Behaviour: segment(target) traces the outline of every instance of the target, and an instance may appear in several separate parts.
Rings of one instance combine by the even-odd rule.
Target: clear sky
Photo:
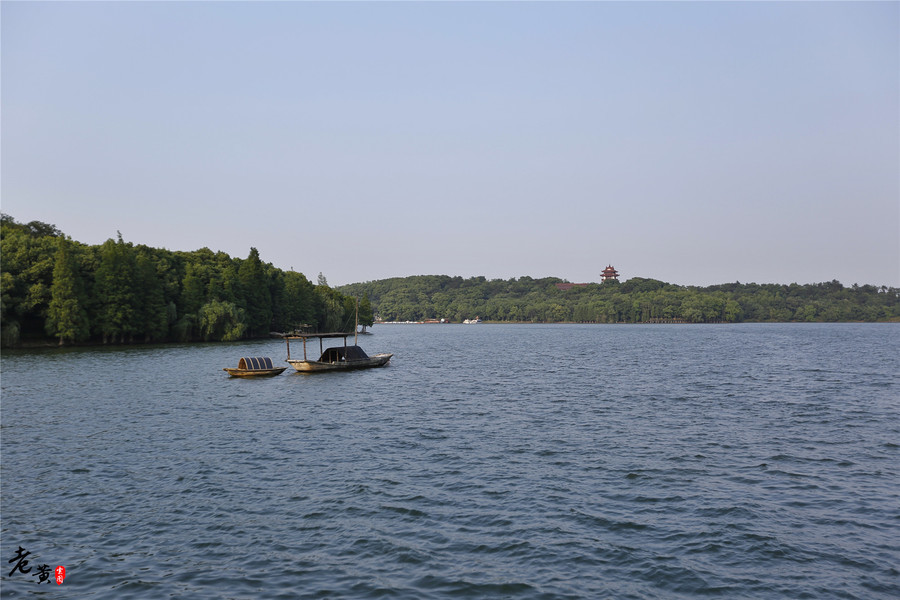
[[[626,279],[637,276],[696,286],[730,282],[812,283],[825,281],[900,286],[900,5],[896,2],[664,2],[477,2],[443,3],[197,2],[4,2],[0,3],[2,23],[2,181],[0,209],[18,220],[51,222],[77,241],[97,245],[121,232],[126,241],[174,250],[213,249],[244,258],[256,246],[264,262],[305,273],[313,282],[321,271],[333,285],[408,275],[441,274],[495,278],[559,276],[574,282],[598,281],[601,269],[611,262]]]

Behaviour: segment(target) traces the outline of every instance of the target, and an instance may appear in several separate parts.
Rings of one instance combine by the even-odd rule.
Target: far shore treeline
[[[320,273],[315,285],[301,273],[281,270],[261,260],[255,247],[244,260],[204,248],[189,252],[153,248],[124,241],[121,235],[94,247],[74,241],[52,225],[35,221],[23,225],[4,213],[0,232],[0,341],[4,347],[38,343],[102,343],[228,341],[261,337],[302,328],[318,331],[352,331],[359,297],[359,324],[371,326],[376,316],[384,321],[462,320],[477,317],[492,322],[657,323],[899,321],[900,317],[900,289],[885,286],[857,285],[846,287],[837,281],[812,284],[726,284],[707,287],[680,286],[642,277],[558,289],[562,279],[521,277],[508,280],[431,275],[386,279],[331,288]]]
[[[437,276],[413,276],[339,286],[340,291],[351,296],[366,295],[370,300],[377,318],[387,321],[419,321],[444,319],[453,322],[479,317],[483,320],[495,322],[656,323],[811,322],[873,321],[900,321],[900,290],[884,286],[856,285],[845,287],[837,281],[805,285],[755,284],[732,283],[701,288],[680,286],[636,276],[622,282],[615,280],[572,287],[564,292],[555,285],[563,279],[522,277],[510,280]]]
[[[301,273],[281,270],[261,261],[257,249],[251,248],[247,258],[241,259],[204,248],[190,252],[172,251],[127,243],[119,236],[96,247],[73,241],[52,225],[36,221],[21,225],[5,213],[0,224],[0,338],[4,347],[53,341],[60,343],[113,343],[186,341],[228,341],[269,336],[270,332],[289,332],[301,327],[314,331],[353,331],[357,300],[329,287],[322,274],[315,286]],[[373,314],[367,299],[362,298],[359,309],[359,324],[372,325]]]

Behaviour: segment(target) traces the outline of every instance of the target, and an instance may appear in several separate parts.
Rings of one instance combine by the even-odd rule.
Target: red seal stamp
[[[64,580],[66,575],[64,566],[60,565],[55,568],[55,578],[58,585],[62,584]]]

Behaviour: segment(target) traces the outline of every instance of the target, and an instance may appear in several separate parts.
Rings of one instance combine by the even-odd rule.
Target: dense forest
[[[73,241],[52,225],[35,221],[22,225],[4,213],[0,227],[0,336],[3,347],[52,339],[60,344],[75,342],[119,343],[177,341],[228,341],[267,336],[273,331],[288,332],[302,327],[314,331],[353,331],[357,300],[329,287],[321,273],[315,286],[301,273],[280,270],[262,261],[255,247],[244,260],[204,248],[190,252],[169,251],[125,242],[121,235],[95,247]],[[360,324],[371,325],[373,316],[368,299],[362,298],[359,309]]]
[[[679,286],[656,280],[637,277],[621,282],[613,279],[600,284],[579,285],[564,291],[556,286],[562,279],[521,277],[509,280],[439,276],[417,276],[360,283],[338,287],[347,295],[367,295],[377,318],[387,321],[415,321],[443,319],[453,322],[476,317],[486,320],[500,322],[650,323],[657,322],[713,323],[726,322],[819,322],[900,320],[900,289],[868,285],[846,287],[837,281],[805,285],[749,284],[733,283],[702,288]]]

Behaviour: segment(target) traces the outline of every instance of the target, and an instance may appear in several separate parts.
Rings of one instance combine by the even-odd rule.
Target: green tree
[[[332,288],[321,285],[315,286],[315,294],[317,299],[318,315],[318,325],[319,331],[326,332],[331,332],[350,331],[353,326],[353,316],[351,315],[349,324],[345,316],[345,300],[344,296]]]
[[[57,238],[58,245],[53,273],[53,282],[51,286],[51,295],[46,322],[47,333],[59,338],[59,345],[63,345],[65,341],[82,341],[89,336],[90,331],[87,313],[84,307],[85,298],[79,272],[71,249],[72,243],[65,237]]]
[[[20,335],[20,329],[19,322],[12,317],[13,312],[11,308],[13,304],[13,299],[10,292],[14,286],[14,278],[10,273],[3,271],[0,275],[0,343],[3,346],[13,346],[18,343]]]
[[[138,251],[135,264],[135,287],[137,298],[141,299],[136,304],[137,332],[144,336],[145,341],[163,340],[168,333],[169,319],[169,306],[165,299],[163,284],[157,273],[155,262],[148,249]]]
[[[278,301],[280,308],[281,320],[278,327],[280,331],[291,331],[306,325],[314,324],[316,320],[314,295],[315,295],[314,287],[304,275],[290,270],[283,275],[284,283]]]
[[[244,320],[243,310],[231,303],[217,300],[212,300],[201,307],[199,314],[199,323],[202,336],[206,340],[235,341],[241,339],[246,327]]]
[[[202,273],[203,267],[192,263],[188,263],[185,268],[185,274],[181,288],[181,296],[182,312],[186,314],[196,314],[205,302],[206,296],[206,287]]]
[[[689,322],[696,323],[704,322],[704,314],[702,297],[698,293],[693,293],[682,301],[681,308],[681,318]]]
[[[244,301],[243,307],[246,314],[247,333],[251,336],[257,336],[266,334],[271,330],[272,318],[272,300],[265,271],[256,248],[251,248],[248,258],[240,263],[238,270],[238,276]]]
[[[4,344],[17,343],[19,335],[43,335],[45,331],[45,321],[51,295],[50,290],[57,249],[58,230],[54,226],[34,221],[26,225],[17,224],[9,215],[3,215],[0,231],[0,270],[3,274],[2,281],[2,311],[0,323],[4,330]]]
[[[136,305],[138,300],[135,293],[135,257],[131,245],[125,243],[119,233],[117,241],[108,240],[101,246],[100,263],[95,275],[95,289],[98,301],[97,327],[105,344],[109,341],[124,341],[131,338],[138,330]]]
[[[371,327],[374,323],[374,314],[368,294],[364,294],[362,299],[359,304],[359,325],[362,326],[363,331],[365,331],[367,327]]]
[[[724,314],[725,321],[732,323],[740,320],[741,314],[741,309],[739,303],[733,299],[728,298],[725,303]]]

